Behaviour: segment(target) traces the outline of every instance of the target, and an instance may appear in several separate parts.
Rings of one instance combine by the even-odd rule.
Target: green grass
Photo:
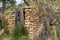
[[[27,32],[24,26],[22,25],[20,25],[20,27],[19,25],[17,29],[16,27],[12,33],[5,34],[4,32],[4,34],[0,36],[0,40],[28,40],[28,37]]]
[[[15,37],[15,38],[11,36],[0,36],[0,40],[29,40],[27,38],[29,37],[27,36],[20,36],[19,38]]]

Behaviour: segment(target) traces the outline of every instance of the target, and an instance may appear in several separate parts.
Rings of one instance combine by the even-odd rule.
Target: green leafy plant
[[[21,26],[16,27],[14,31],[12,36],[13,36],[15,40],[17,40],[21,37],[23,36],[27,36],[27,32],[24,26],[23,25],[19,25]]]

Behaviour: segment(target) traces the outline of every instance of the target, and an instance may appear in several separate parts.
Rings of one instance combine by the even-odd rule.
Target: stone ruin
[[[7,21],[7,28],[8,28],[8,31],[12,31],[14,29],[15,26],[19,24],[20,25],[19,23],[22,23],[24,26],[26,26],[28,32],[29,40],[40,40],[41,39],[41,40],[48,40],[50,38],[50,40],[55,40],[54,37],[56,37],[56,35],[55,34],[53,35],[54,37],[53,38],[50,38],[50,37],[52,37],[52,35],[51,36],[49,35],[48,39],[46,39],[48,34],[47,32],[50,27],[54,26],[54,25],[56,26],[57,24],[55,25],[56,22],[56,20],[58,20],[58,24],[60,21],[59,21],[60,19],[59,18],[60,16],[58,14],[55,14],[55,12],[49,9],[51,9],[46,6],[46,5],[42,5],[42,4],[40,4],[40,7],[35,7],[36,8],[28,7],[24,9],[20,9],[19,10],[17,9],[15,12],[10,12],[5,15],[7,17],[5,17]],[[47,8],[46,7],[47,7]],[[57,18],[57,19],[56,19]],[[55,19],[56,19],[56,20]],[[59,19],[59,20],[58,20]],[[56,27],[55,27],[56,28]],[[55,30],[55,29],[54,29]],[[42,39],[41,39],[42,38]]]
[[[6,25],[8,26],[6,27],[9,32],[12,32],[13,29],[14,29],[14,27],[19,24],[20,25],[21,23],[24,24],[24,26],[26,26],[28,32],[29,40],[33,40],[36,33],[36,34],[38,29],[42,26],[42,23],[40,22],[40,20],[39,20],[39,15],[37,14],[38,11],[36,11],[37,8],[30,8],[30,7],[27,7],[27,8],[26,7],[22,15],[24,15],[24,17],[23,18],[21,18],[22,17],[20,13],[20,12],[22,13],[22,12],[21,12],[22,10],[16,10],[16,12],[9,12],[5,14],[6,23],[7,23]],[[19,14],[20,16],[18,16]],[[21,21],[19,22],[19,20]],[[21,19],[20,18],[21,18]],[[24,20],[23,19],[24,19]],[[23,20],[23,21],[22,20]],[[22,23],[23,22],[23,23]]]

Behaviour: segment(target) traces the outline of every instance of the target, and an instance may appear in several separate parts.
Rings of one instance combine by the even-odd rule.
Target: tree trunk
[[[6,8],[6,0],[2,0],[2,4],[3,2],[2,7],[2,12],[4,15]]]

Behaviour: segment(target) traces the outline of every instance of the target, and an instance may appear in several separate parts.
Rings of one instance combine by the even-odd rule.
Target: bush
[[[24,40],[26,35],[27,37],[27,32],[25,28],[25,26],[21,25],[17,27],[16,27],[14,31],[12,36],[14,37],[14,40],[18,40],[20,37],[24,37]]]
[[[24,26],[23,25],[19,25],[21,26],[16,27],[13,32],[6,35],[2,35],[0,36],[0,40],[28,40],[28,37],[27,32]]]

